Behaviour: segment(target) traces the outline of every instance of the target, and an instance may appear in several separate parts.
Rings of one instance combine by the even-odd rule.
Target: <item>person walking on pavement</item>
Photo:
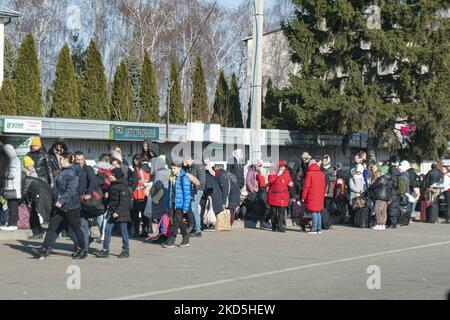
[[[74,153],[75,158],[75,162],[74,167],[80,172],[79,179],[79,191],[81,199],[88,200],[92,198],[94,190],[98,187],[98,181],[97,176],[93,168],[87,165],[84,153],[80,151]],[[81,229],[84,235],[84,239],[85,249],[88,250],[91,241],[90,232],[90,221],[89,219],[93,218],[92,213],[88,212],[83,208],[81,208],[80,215]],[[73,231],[69,229],[68,235],[74,242],[77,247],[76,236]],[[97,216],[95,214],[95,218],[104,213],[99,211]]]
[[[195,163],[191,156],[186,156],[183,163],[187,177],[188,177],[193,185],[194,191],[194,195],[192,201],[192,212],[194,221],[190,221],[191,225],[193,223],[194,228],[191,237],[201,237],[202,233],[200,212],[201,210],[200,206],[200,202],[204,193],[205,189],[206,178],[205,173],[205,166],[201,163]]]
[[[268,203],[271,207],[272,231],[285,233],[286,220],[286,211],[289,204],[290,193],[289,192],[289,188],[294,186],[291,176],[286,168],[288,168],[287,164],[284,160],[280,160],[278,163],[276,168],[270,173],[268,178],[269,182],[268,197]]]
[[[22,197],[22,177],[21,164],[14,148],[12,145],[7,144],[2,146],[1,145],[0,155],[0,159],[3,173],[1,175],[0,182],[4,182],[0,186],[0,190],[3,194],[3,198],[7,200],[8,206],[9,218],[7,226],[0,227],[0,230],[5,231],[16,231],[19,217],[18,207]]]
[[[229,209],[232,221],[233,223],[235,215],[240,203],[240,190],[237,184],[237,180],[229,171],[225,170],[223,164],[218,164],[214,166],[215,175],[220,185],[222,192],[222,201],[224,204],[224,209]]]
[[[79,189],[79,167],[74,166],[75,157],[70,153],[66,152],[61,155],[60,161],[60,165],[62,169],[56,180],[56,202],[54,206],[54,210],[50,218],[49,226],[42,247],[38,249],[34,248],[32,251],[35,257],[40,259],[44,259],[49,256],[52,247],[59,233],[67,227],[67,223],[71,227],[76,236],[78,246],[75,250],[72,256],[75,259],[85,259],[89,253],[85,250],[84,236],[80,226],[80,215],[81,203]]]
[[[44,181],[49,184],[49,186],[53,187],[53,180],[52,169],[51,169],[49,157],[45,148],[41,142],[41,138],[36,136],[32,139],[32,143],[29,151],[26,155],[33,159],[34,164],[38,177]]]
[[[176,162],[171,165],[172,175],[169,185],[169,195],[168,199],[172,214],[171,224],[172,230],[171,235],[166,242],[161,245],[165,248],[174,248],[178,232],[180,228],[183,239],[179,247],[184,248],[190,246],[188,229],[186,223],[188,214],[191,209],[191,205],[192,185],[190,179],[187,177],[185,172],[182,168],[182,163],[176,163]]]
[[[128,184],[122,171],[120,168],[116,168],[111,171],[111,186],[109,191],[107,219],[105,232],[105,236],[103,244],[103,249],[95,254],[97,258],[109,258],[112,229],[117,225],[120,226],[122,241],[122,251],[118,257],[120,259],[125,258],[129,258],[130,255],[129,250],[129,243],[128,224],[131,220],[130,211],[130,205],[132,196],[128,187]]]
[[[306,175],[302,193],[302,200],[306,205],[306,209],[312,213],[313,224],[310,234],[314,235],[322,233],[322,229],[321,212],[324,208],[325,197],[326,189],[326,183],[325,176],[320,168],[321,157],[315,157],[315,159],[310,161],[308,171]]]

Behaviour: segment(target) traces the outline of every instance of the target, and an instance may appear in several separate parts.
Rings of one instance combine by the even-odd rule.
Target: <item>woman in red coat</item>
[[[321,233],[321,212],[324,208],[324,203],[326,188],[326,184],[325,175],[321,172],[320,165],[320,160],[319,162],[311,160],[305,180],[302,193],[302,200],[306,203],[306,207],[312,214],[313,222],[313,226],[312,230],[309,234],[316,234]]]
[[[287,164],[284,160],[280,160],[276,169],[270,173],[268,179],[270,185],[268,191],[268,204],[270,205],[272,224],[272,230],[274,231],[285,232],[285,220],[286,208],[288,207],[290,195],[289,194],[289,187],[293,187],[292,179],[287,169]]]

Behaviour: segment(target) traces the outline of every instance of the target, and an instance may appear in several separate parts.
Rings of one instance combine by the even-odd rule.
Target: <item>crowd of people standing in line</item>
[[[31,239],[44,239],[41,247],[32,249],[35,257],[42,259],[49,256],[58,237],[65,233],[74,243],[73,259],[84,259],[88,256],[90,244],[95,240],[90,227],[97,224],[100,235],[96,241],[103,243],[103,249],[93,253],[99,258],[109,258],[111,236],[116,228],[122,236],[122,251],[118,257],[127,259],[130,255],[129,237],[160,244],[165,248],[174,248],[178,232],[183,236],[179,248],[190,247],[190,237],[202,237],[202,231],[215,231],[215,224],[205,224],[205,211],[211,210],[216,214],[226,211],[230,212],[231,223],[238,218],[252,220],[264,229],[285,233],[287,214],[305,231],[312,235],[320,234],[332,224],[352,224],[358,227],[372,227],[375,231],[410,224],[411,215],[419,201],[427,203],[426,213],[429,222],[437,222],[436,199],[441,192],[445,194],[447,205],[446,223],[449,223],[450,199],[450,167],[434,164],[427,176],[418,176],[408,161],[377,163],[368,163],[366,154],[362,151],[356,155],[350,171],[346,171],[341,165],[333,166],[329,155],[312,157],[306,152],[292,169],[282,159],[267,176],[261,161],[249,165],[244,179],[243,169],[232,172],[221,165],[213,165],[206,157],[201,163],[188,156],[181,162],[166,163],[165,155],[160,155],[158,146],[150,141],[143,141],[141,153],[134,155],[130,166],[117,146],[107,154],[103,154],[94,167],[88,166],[83,151],[71,153],[63,139],[58,139],[47,152],[39,137],[34,137],[29,152],[21,163],[12,145],[0,145],[2,212],[8,212],[7,220],[2,213],[3,231],[16,231],[19,223],[19,207],[25,205],[29,210],[29,224],[33,232]],[[42,227],[43,223],[48,223],[47,232]],[[153,230],[153,222],[157,223],[157,230]]]

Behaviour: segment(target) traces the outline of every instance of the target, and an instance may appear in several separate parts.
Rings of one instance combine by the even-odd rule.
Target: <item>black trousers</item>
[[[182,210],[177,209],[174,214],[172,222],[171,237],[175,240],[178,234],[178,230],[179,228],[184,239],[189,239],[188,227],[186,223],[185,221],[184,223],[184,216]]]
[[[445,193],[446,203],[447,209],[445,218],[447,222],[448,221],[450,220],[450,191],[446,191]]]
[[[270,213],[271,211],[272,228],[273,230],[285,228],[286,224],[286,207],[283,207],[271,206]]]
[[[48,249],[53,246],[58,234],[63,230],[67,229],[69,225],[75,234],[78,241],[79,248],[84,248],[85,246],[84,236],[80,224],[80,209],[75,209],[64,212],[60,210],[56,210],[51,214],[48,230],[45,237],[43,247]]]
[[[33,233],[34,234],[40,233],[42,229],[41,230],[41,225],[38,213],[35,208],[35,206],[32,206],[30,212],[30,226]]]
[[[142,220],[143,226],[142,233],[149,234],[147,233],[151,232],[150,227],[150,220],[149,218],[144,216],[143,214],[145,210],[146,205],[146,201],[144,200],[133,201],[133,206],[131,210],[131,217],[133,229],[134,234],[139,234],[140,230],[140,224],[141,226],[139,215],[141,212],[142,216]]]
[[[14,199],[12,200],[8,200],[8,205],[9,217],[8,226],[17,226],[18,221],[19,217],[18,208],[19,204],[19,200],[18,199]]]
[[[339,199],[335,201],[340,218],[339,224],[340,222],[342,224],[346,222],[348,213],[348,208],[347,201],[342,199]]]

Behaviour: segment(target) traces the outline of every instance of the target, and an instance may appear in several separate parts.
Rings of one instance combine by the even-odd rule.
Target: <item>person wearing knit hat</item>
[[[108,206],[108,211],[107,216],[109,217],[106,223],[105,236],[102,250],[95,253],[97,258],[109,258],[111,237],[112,231],[116,225],[120,226],[122,238],[122,251],[118,257],[120,259],[125,258],[129,258],[129,241],[128,224],[131,220],[130,208],[130,204],[132,196],[131,191],[128,186],[123,172],[121,168],[115,168],[111,170],[111,186],[109,191]]]
[[[409,162],[405,160],[401,162],[399,168],[402,173],[408,171],[411,167]]]
[[[384,175],[388,174],[389,168],[388,166],[382,166],[379,170],[380,173]]]
[[[30,151],[26,154],[33,160],[35,169],[38,177],[45,182],[50,186],[53,186],[54,179],[51,168],[49,156],[47,153],[46,149],[42,144],[40,137],[37,136],[32,138],[30,149]]]
[[[38,176],[36,171],[34,167],[34,162],[31,157],[27,156],[25,156],[23,160],[23,166],[25,170],[25,175],[33,177],[38,178]]]
[[[41,138],[38,136],[34,137],[33,136],[31,143],[31,147],[36,147],[41,148],[42,146]]]

